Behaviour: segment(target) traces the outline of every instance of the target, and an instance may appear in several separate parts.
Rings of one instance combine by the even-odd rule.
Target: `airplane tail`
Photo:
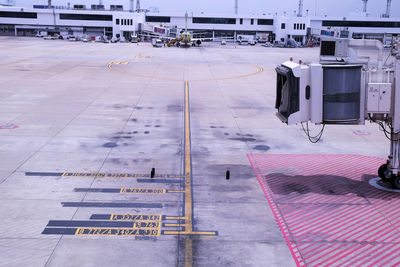
[[[187,33],[188,27],[188,14],[186,11],[185,16],[185,30]]]

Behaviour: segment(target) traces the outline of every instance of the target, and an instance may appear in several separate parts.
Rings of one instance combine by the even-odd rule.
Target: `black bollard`
[[[153,168],[151,169],[151,173],[150,177],[153,178],[155,177],[155,168]]]
[[[229,180],[230,178],[230,172],[228,169],[226,172],[226,179]]]

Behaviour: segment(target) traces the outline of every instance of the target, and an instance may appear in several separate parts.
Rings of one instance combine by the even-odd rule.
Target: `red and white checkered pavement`
[[[400,249],[400,193],[379,190],[369,185],[368,180],[376,177],[378,168],[386,159],[356,155],[314,155],[292,154],[288,155],[274,154],[253,154],[248,156],[270,206],[295,260],[298,266],[400,266],[400,257],[397,253]]]

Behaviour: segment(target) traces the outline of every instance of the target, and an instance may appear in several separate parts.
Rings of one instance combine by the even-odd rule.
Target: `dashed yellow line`
[[[143,58],[150,59],[153,57],[151,56],[143,56],[142,54],[138,54],[140,55],[136,56],[136,58]]]

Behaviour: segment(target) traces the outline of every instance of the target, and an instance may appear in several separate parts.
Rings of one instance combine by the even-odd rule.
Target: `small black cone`
[[[230,172],[228,169],[226,172],[226,179],[229,180],[230,178]]]
[[[155,176],[155,168],[152,168],[151,171],[151,178],[154,178]]]

